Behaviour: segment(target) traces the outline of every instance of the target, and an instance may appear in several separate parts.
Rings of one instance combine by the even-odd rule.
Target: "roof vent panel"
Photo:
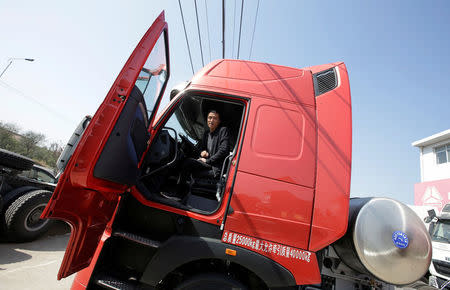
[[[336,73],[334,68],[333,68],[314,74],[313,77],[315,94],[316,98],[318,96],[334,89],[337,87],[337,78]]]

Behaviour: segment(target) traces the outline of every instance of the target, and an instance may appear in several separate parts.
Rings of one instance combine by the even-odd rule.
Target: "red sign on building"
[[[426,182],[419,183],[415,184],[414,188],[415,194],[415,205],[420,205],[431,206],[436,207],[440,212],[444,205],[450,202],[450,179],[443,179],[441,180],[437,180]]]

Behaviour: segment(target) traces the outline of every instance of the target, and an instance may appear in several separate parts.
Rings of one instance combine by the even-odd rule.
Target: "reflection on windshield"
[[[438,221],[440,222],[437,222],[431,234],[432,241],[439,242],[449,243],[450,241],[450,222],[444,222]]]
[[[155,104],[161,92],[162,88],[164,84],[167,80],[166,53],[165,44],[164,33],[162,33],[155,45],[141,71],[135,83],[136,87],[141,91],[144,97],[149,116],[151,116],[151,112],[153,111]]]

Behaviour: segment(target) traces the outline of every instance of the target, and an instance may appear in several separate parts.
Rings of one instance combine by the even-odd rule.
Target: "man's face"
[[[219,114],[211,112],[211,113],[208,114],[207,119],[207,124],[211,132],[212,132],[218,127],[220,123],[220,119]]]

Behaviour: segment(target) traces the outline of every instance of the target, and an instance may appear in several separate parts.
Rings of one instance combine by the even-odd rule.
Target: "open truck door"
[[[131,55],[86,129],[65,170],[51,199],[42,215],[43,218],[62,219],[71,225],[71,235],[57,279],[63,278],[88,266],[92,258],[99,241],[117,206],[120,195],[136,182],[139,163],[147,147],[147,143],[150,138],[149,128],[153,121],[169,77],[168,35],[164,12],[162,12],[145,34]]]

